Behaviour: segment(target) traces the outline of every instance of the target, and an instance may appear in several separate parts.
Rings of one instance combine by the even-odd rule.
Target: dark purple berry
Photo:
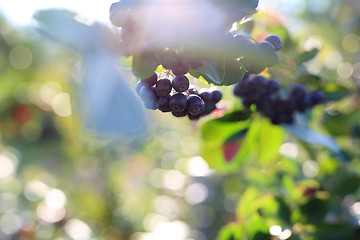
[[[179,60],[178,56],[176,52],[172,50],[168,50],[164,52],[162,56],[161,61],[162,66],[166,69],[173,69],[173,67],[179,64]]]
[[[261,92],[265,92],[266,90],[267,81],[266,77],[265,77],[261,75],[256,75],[258,76],[254,77],[250,84],[251,84],[251,88],[256,91]]]
[[[269,42],[265,41],[259,44],[259,49],[262,55],[262,58],[266,66],[272,66],[278,62],[278,57],[275,51],[275,49],[273,45]]]
[[[172,95],[169,101],[169,106],[172,112],[181,112],[185,110],[187,105],[187,96],[184,94],[180,92],[178,93],[174,93],[176,94]]]
[[[207,115],[213,112],[216,108],[216,104],[214,103],[209,103],[205,105],[205,110],[203,114],[201,115]]]
[[[171,111],[172,114],[176,117],[185,117],[187,115],[187,111],[185,110],[178,112]]]
[[[190,120],[198,120],[199,119],[201,115],[194,115],[190,113],[188,113],[188,116]]]
[[[299,99],[296,99],[295,106],[296,106],[296,110],[302,112],[303,112],[308,108],[311,106],[311,101],[310,96],[306,94],[306,95]]]
[[[149,87],[153,86],[157,83],[157,79],[158,77],[156,73],[155,73],[149,77],[145,79],[141,79],[141,83],[145,86]]]
[[[306,94],[306,89],[304,85],[302,84],[296,84],[291,87],[293,88],[291,88],[289,93],[290,97],[297,99],[303,98]]]
[[[169,105],[170,95],[166,95],[168,96],[160,97],[158,98],[157,103],[158,109],[162,112],[170,112],[171,110]]]
[[[266,86],[266,91],[270,93],[275,93],[279,90],[281,86],[279,82],[275,79],[272,78],[268,80]]]
[[[205,105],[204,101],[198,96],[193,94],[189,96],[188,95],[187,104],[187,112],[194,115],[198,115],[204,112],[205,110]]]
[[[166,78],[161,78],[163,79],[159,79],[156,84],[156,91],[159,97],[160,96],[166,96],[170,93],[172,89],[172,85],[170,80]]]
[[[144,101],[144,104],[145,108],[153,110],[156,110],[158,107],[157,102],[156,100],[152,100],[150,101]]]
[[[212,98],[211,93],[206,90],[208,89],[202,88],[204,89],[200,89],[199,94],[199,95],[205,103],[209,103],[212,102]]]
[[[128,20],[130,13],[129,15],[129,10],[124,5],[121,0],[121,2],[117,2],[113,3],[110,7],[110,20],[113,25],[119,27],[123,27],[126,23]]]
[[[214,103],[218,103],[222,98],[222,94],[218,89],[214,88],[210,88],[211,98]]]
[[[324,95],[322,91],[315,91],[310,93],[310,98],[311,106],[314,106],[323,102],[324,100]]]
[[[189,88],[187,91],[190,93],[188,94],[193,94],[198,95],[198,93],[197,89],[193,88]]]
[[[233,94],[236,96],[243,97],[248,91],[249,93],[250,87],[250,81],[246,78],[235,84],[233,90]]]
[[[139,81],[136,86],[136,92],[139,96],[140,95],[140,91],[143,86],[144,85],[140,82],[142,81]]]
[[[154,87],[147,87],[145,86],[140,89],[140,94],[139,94],[141,98],[144,102],[152,102],[157,100],[157,96],[156,91]]]
[[[188,78],[185,76],[175,76],[172,81],[172,85],[175,90],[175,91],[179,92],[183,92],[189,89],[189,83],[190,85]]]
[[[189,67],[180,63],[178,64],[174,66],[173,65],[172,71],[174,75],[179,76],[184,75],[189,72]]]
[[[278,36],[273,34],[271,35],[270,35],[264,40],[269,42],[274,46],[275,50],[275,51],[279,51],[282,48],[283,44],[282,39]]]

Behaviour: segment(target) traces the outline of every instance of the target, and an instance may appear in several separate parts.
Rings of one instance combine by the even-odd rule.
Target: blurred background
[[[185,240],[240,239],[244,231],[249,232],[248,239],[360,239],[355,233],[360,224],[360,183],[359,142],[360,132],[358,95],[360,83],[360,2],[356,0],[337,1],[333,0],[260,1],[259,11],[243,29],[251,31],[254,39],[263,39],[267,34],[275,33],[282,37],[285,47],[281,54],[282,64],[267,73],[280,79],[285,86],[293,83],[306,73],[312,81],[314,88],[322,87],[333,93],[333,101],[314,109],[312,127],[335,137],[338,143],[348,156],[346,163],[322,148],[311,149],[277,128],[272,132],[281,136],[275,153],[262,162],[254,155],[241,166],[224,172],[212,169],[204,157],[211,154],[211,147],[203,145],[207,140],[206,131],[213,131],[213,115],[197,123],[156,112],[145,111],[133,93],[137,80],[131,75],[131,60],[120,58],[115,50],[119,32],[108,22],[109,7],[113,1],[30,1],[13,0],[0,2],[0,240],[26,240],[41,239],[70,240],[104,239],[115,240]],[[319,55],[299,68],[292,60],[298,54],[315,48],[320,49]],[[222,87],[224,98],[221,103],[224,110],[234,108],[241,103],[231,95],[231,88]],[[63,18],[61,12],[73,12],[73,18]],[[256,212],[262,219],[244,220]],[[38,12],[50,8],[62,8],[62,11]],[[280,209],[281,214],[273,213],[271,209]]]

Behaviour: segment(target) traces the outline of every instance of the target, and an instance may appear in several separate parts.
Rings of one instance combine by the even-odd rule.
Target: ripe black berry
[[[161,61],[162,66],[166,69],[173,69],[173,67],[179,64],[179,60],[176,52],[172,50],[168,50],[163,53]]]
[[[189,83],[190,85],[188,78],[185,76],[175,76],[172,81],[172,85],[175,90],[175,91],[179,92],[183,92],[189,89]]]
[[[155,88],[151,87],[147,87],[145,86],[140,89],[140,94],[139,94],[141,98],[144,102],[151,102],[156,101],[158,96],[157,96]]]
[[[260,92],[265,92],[266,90],[267,80],[264,76],[260,75],[257,75],[257,76],[253,78],[253,79],[250,83],[253,90]]]
[[[141,79],[141,83],[145,86],[150,87],[156,84],[157,82],[157,74],[155,73],[149,77],[145,79]]]
[[[295,98],[293,99],[298,99],[303,98],[306,94],[306,90],[304,85],[302,84],[297,84],[293,85],[289,93],[290,97]]]
[[[269,42],[274,46],[275,50],[275,51],[279,51],[282,48],[283,44],[283,43],[280,37],[276,35],[269,35],[265,40]]]
[[[185,117],[187,115],[187,111],[185,110],[183,111],[177,112],[171,111],[172,114],[176,117]]]
[[[204,101],[198,96],[193,94],[191,95],[189,95],[187,101],[187,109],[188,113],[195,115],[198,115],[204,112],[205,110],[205,105]]]
[[[156,84],[156,91],[159,97],[160,96],[166,96],[170,93],[172,89],[172,85],[170,80],[166,78],[161,78],[163,79],[159,79]]]
[[[278,59],[278,57],[275,51],[275,49],[273,45],[269,42],[268,41],[264,41],[259,44],[259,49],[262,55],[262,58],[266,66],[272,66],[277,63]]]
[[[186,95],[180,92],[178,93],[174,93],[176,94],[172,95],[169,101],[169,106],[172,112],[181,112],[185,110],[187,105],[187,99]]]
[[[115,26],[120,27],[124,26],[128,19],[130,14],[129,15],[129,11],[124,5],[121,0],[121,2],[117,2],[112,4],[110,7],[110,19],[111,23]]]
[[[207,103],[205,107],[205,111],[204,111],[203,115],[207,115],[213,112],[216,108],[216,107],[215,103]]]
[[[158,98],[157,103],[158,109],[162,112],[170,112],[171,110],[169,105],[170,95],[166,95],[168,96],[160,97]]]
[[[210,92],[211,94],[211,98],[214,103],[218,103],[222,98],[222,94],[219,90],[215,89],[212,90],[213,89],[209,89],[212,91]]]
[[[140,95],[140,91],[143,86],[144,85],[140,82],[142,81],[139,81],[136,86],[136,92],[139,96]]]
[[[149,101],[144,101],[144,104],[145,108],[153,110],[156,110],[158,108],[157,103],[157,101],[156,100],[153,100]]]
[[[205,103],[209,103],[212,102],[212,98],[211,93],[206,90],[208,89],[202,88],[204,89],[200,89],[199,94],[199,95]]]
[[[270,93],[276,93],[280,88],[281,87],[279,82],[275,79],[272,78],[268,80],[266,86],[266,91]]]
[[[180,63],[178,64],[174,66],[173,65],[172,71],[174,75],[179,76],[184,75],[189,72],[189,67]]]
[[[315,91],[310,93],[310,98],[311,106],[314,106],[324,101],[324,96],[323,92],[319,91]]]

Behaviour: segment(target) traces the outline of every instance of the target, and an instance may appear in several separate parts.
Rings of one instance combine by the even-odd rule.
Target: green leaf
[[[244,226],[237,224],[233,223],[229,223],[231,224],[226,225],[220,230],[216,239],[217,240],[242,240],[244,236]]]
[[[204,159],[208,162],[209,166],[215,169],[220,172],[228,173],[237,171],[238,169],[246,159],[246,158],[251,152],[251,141],[248,140],[247,134],[235,139],[234,135],[244,130],[245,132],[249,125],[249,122],[222,122],[216,119],[208,121],[201,126],[201,135],[202,139],[201,148],[201,154]],[[226,146],[232,135],[235,140],[230,145]],[[230,160],[230,155],[224,155],[230,153],[225,151],[234,151],[234,152]]]
[[[307,143],[317,145],[323,146],[329,149],[335,153],[340,153],[341,150],[332,137],[324,135],[309,128],[304,126],[288,125],[282,125],[286,130]]]
[[[299,66],[306,62],[307,62],[315,58],[319,51],[320,50],[315,48],[309,51],[306,51],[297,56],[295,60],[296,65]]]
[[[341,239],[352,240],[359,240],[360,238],[360,233],[353,228],[348,225],[342,224],[327,224],[329,225],[324,225],[318,226],[318,230],[315,234],[315,239],[320,240],[337,240]]]
[[[300,206],[300,211],[301,209],[302,214],[305,218],[305,222],[311,224],[320,224],[324,219],[324,218],[328,211],[329,206],[329,202],[327,199],[311,198],[310,198],[308,202],[303,205]]]
[[[229,57],[223,56],[217,56],[215,60],[211,61],[199,68],[190,70],[191,75],[204,81],[209,84],[212,84],[222,86],[227,86],[232,85],[240,81],[243,77],[246,72],[246,70],[239,61]]]
[[[277,156],[279,155],[278,151],[281,145],[283,144],[284,140],[284,131],[281,127],[274,125],[273,125],[268,121],[266,119],[262,119],[256,124],[259,124],[259,131],[258,135],[257,148],[258,158],[260,162],[266,162],[272,160]],[[269,140],[269,136],[271,136],[271,140]]]
[[[307,73],[300,75],[296,80],[296,82],[303,83],[307,85],[311,90],[317,90],[322,88],[325,84],[324,78],[320,76],[308,73]]]
[[[222,117],[217,119],[217,121],[222,122],[235,122],[244,121],[250,118],[251,116],[250,112],[248,111],[242,110],[238,110],[240,111],[234,111],[226,114]]]
[[[133,59],[132,66],[132,70],[134,74],[137,78],[144,79],[150,77],[155,71],[159,63],[154,53],[150,52],[141,52],[141,53],[134,55],[132,61]]]
[[[246,221],[252,217],[255,211],[256,213],[257,208],[254,204],[254,202],[261,196],[259,191],[254,187],[248,187],[242,195],[236,209],[236,215],[238,220],[242,221]]]

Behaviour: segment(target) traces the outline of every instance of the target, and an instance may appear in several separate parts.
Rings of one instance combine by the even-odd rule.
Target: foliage
[[[207,2],[227,13],[229,24],[238,20],[237,31],[261,42],[269,34],[278,34],[283,39],[284,47],[279,53],[279,64],[262,72],[265,76],[277,78],[286,89],[297,83],[304,83],[309,90],[322,90],[325,94],[325,103],[305,112],[296,114],[297,125],[275,125],[259,114],[254,107],[246,108],[232,94],[231,85],[243,79],[246,69],[239,61],[228,58],[229,48],[210,52],[217,57],[200,68],[189,72],[204,82],[192,79],[199,87],[207,87],[208,83],[222,86],[224,97],[218,110],[196,123],[162,114],[147,114],[134,94],[135,82],[130,66],[137,77],[143,77],[156,69],[158,62],[151,64],[141,55],[120,59],[117,47],[119,36],[116,31],[100,24],[88,24],[73,13],[55,10],[37,12],[36,18],[40,26],[36,32],[31,29],[14,29],[4,18],[0,22],[0,104],[0,131],[2,140],[0,150],[0,239],[193,239],[242,240],[273,239],[316,240],[335,239],[358,240],[360,215],[360,167],[359,156],[360,124],[359,119],[360,43],[358,21],[360,10],[357,1],[331,2],[330,7],[322,11],[316,11],[309,0],[304,11],[295,13],[291,21],[304,24],[306,31],[296,29],[281,18],[283,12],[261,12],[254,14],[258,1],[231,0]],[[252,14],[252,20],[244,21],[243,17]]]

